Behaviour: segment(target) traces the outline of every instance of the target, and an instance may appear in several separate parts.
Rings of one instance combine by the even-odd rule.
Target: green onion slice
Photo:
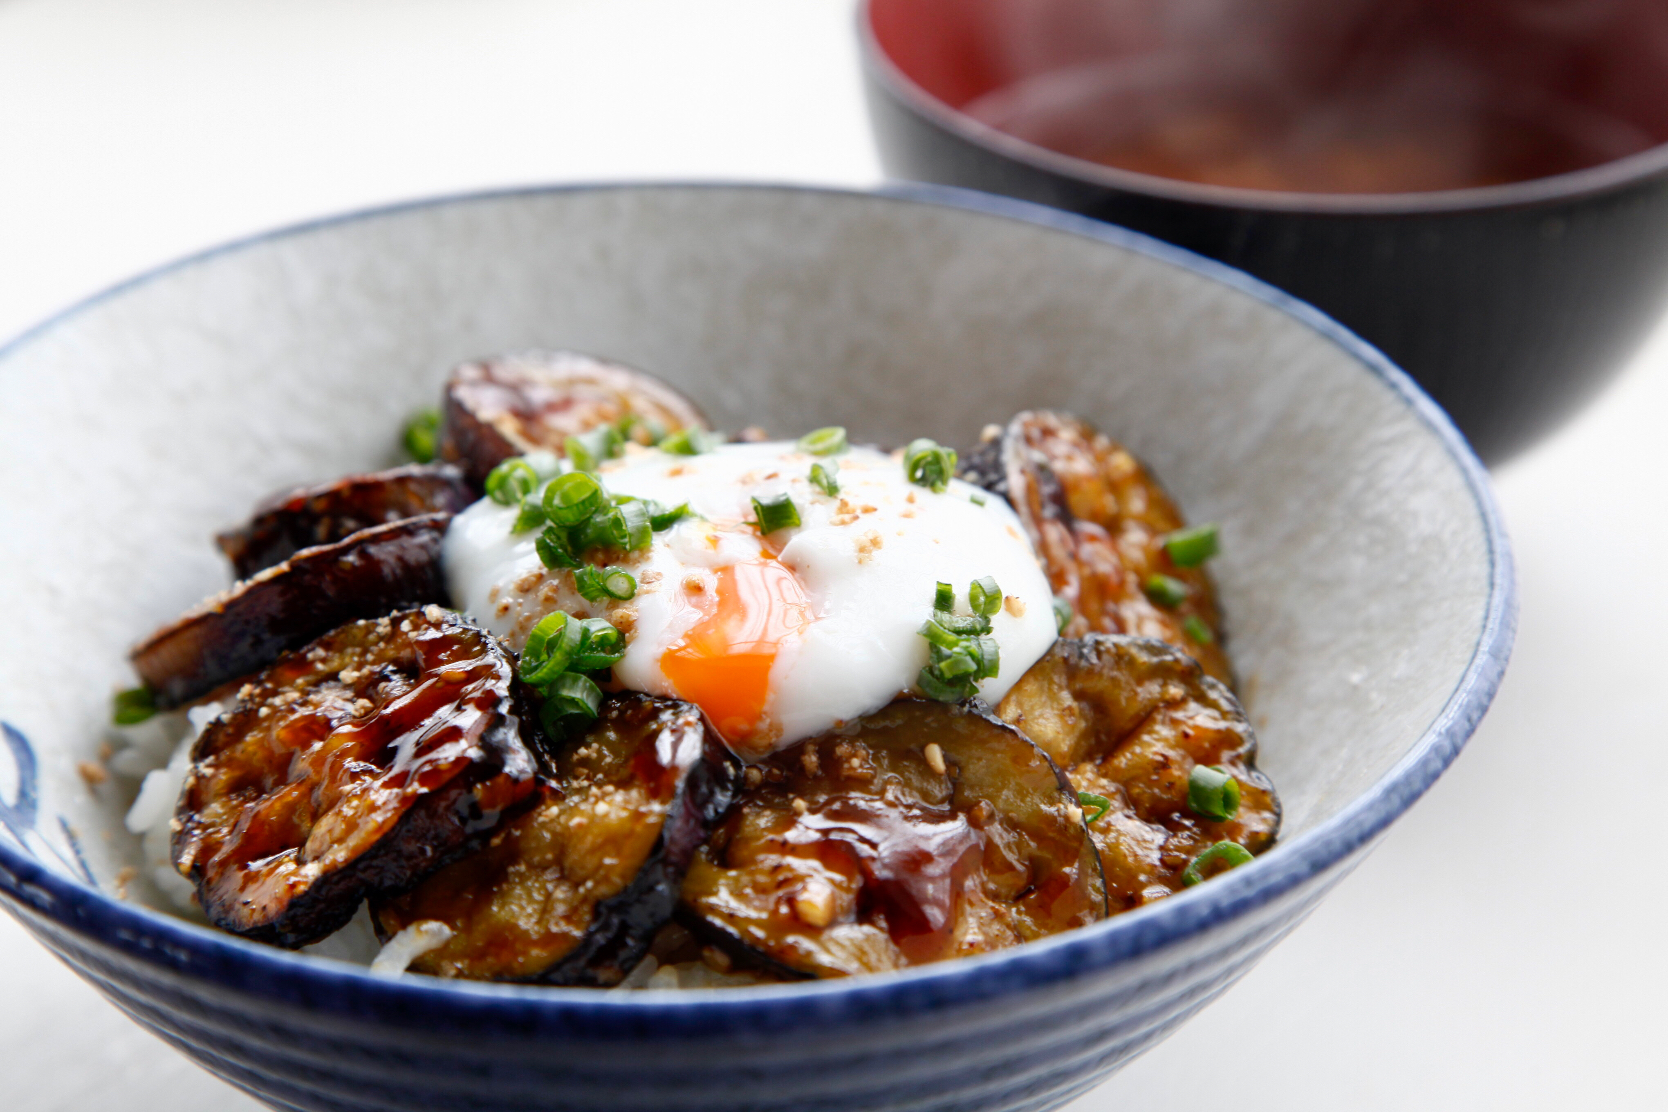
[[[116,726],[129,726],[139,724],[151,718],[157,711],[154,691],[146,685],[118,692],[113,698],[112,719]]]
[[[541,503],[532,495],[522,501],[517,517],[512,527],[514,533],[524,533],[548,524],[548,519]]]
[[[751,500],[756,514],[756,525],[761,535],[767,535],[784,528],[798,527],[802,522],[796,506],[789,495],[784,494],[774,499],[765,502],[757,498]]]
[[[1063,596],[1055,595],[1052,601],[1052,605],[1057,626],[1057,633],[1062,635],[1075,616],[1071,605]]]
[[[825,461],[815,462],[810,469],[809,480],[811,484],[828,496],[833,497],[839,494],[840,488],[837,478],[838,464],[834,461]]]
[[[1002,608],[1003,602],[1002,592],[993,577],[988,576],[971,582],[969,589],[969,598],[970,606],[974,613],[987,618],[992,617]]]
[[[720,442],[717,435],[702,429],[692,427],[680,430],[660,440],[657,445],[660,450],[673,454],[692,456],[707,453]]]
[[[1085,812],[1084,822],[1088,826],[1101,818],[1111,810],[1112,804],[1110,800],[1102,796],[1086,792],[1078,792],[1078,801],[1080,806]],[[1088,812],[1091,808],[1095,810],[1091,816]]]
[[[581,471],[594,471],[602,462],[619,456],[624,441],[619,431],[612,425],[603,425],[582,434],[567,437],[564,443],[564,453],[575,468]]]
[[[535,542],[535,551],[546,568],[574,568],[580,566],[571,539],[567,531],[555,525],[545,527]]]
[[[949,703],[958,702],[972,695],[974,689],[971,683],[952,683],[939,678],[931,666],[922,668],[917,678],[917,685],[925,696],[937,701]]]
[[[1221,841],[1212,845],[1196,856],[1183,872],[1182,879],[1184,886],[1191,887],[1206,879],[1205,870],[1220,865],[1211,875],[1241,866],[1253,860],[1253,855],[1241,845],[1227,841]]]
[[[591,602],[606,598],[624,601],[634,597],[637,590],[637,583],[634,576],[624,568],[615,566],[604,569],[586,565],[574,571],[576,586],[581,596]]]
[[[595,476],[582,471],[575,471],[555,478],[545,487],[542,504],[543,511],[550,521],[558,525],[572,526],[588,520],[603,503],[605,495],[601,483]]]
[[[424,463],[432,462],[436,455],[441,415],[438,409],[419,410],[407,423],[403,431],[402,441],[406,451],[416,462]]]
[[[645,506],[649,510],[651,529],[655,532],[664,531],[683,518],[692,515],[688,502],[682,503],[675,507],[668,509],[651,500],[645,500]]]
[[[801,437],[797,446],[802,451],[815,456],[830,456],[845,451],[848,446],[846,429],[839,426],[831,426],[818,429]]]
[[[986,496],[980,492],[975,492],[969,495],[969,501],[976,506],[984,506],[987,502]]]
[[[1160,606],[1171,608],[1179,606],[1190,597],[1191,591],[1186,584],[1172,577],[1161,574],[1153,574],[1147,578],[1143,586],[1144,592],[1151,601]]]
[[[1240,802],[1240,789],[1237,780],[1225,767],[1196,765],[1189,776],[1188,805],[1195,813],[1213,821],[1225,821],[1236,815]]]
[[[938,611],[953,612],[955,607],[956,595],[952,585],[944,582],[938,582],[935,589],[934,604],[934,609]]]
[[[1194,642],[1203,645],[1212,644],[1216,638],[1206,623],[1198,615],[1189,615],[1184,619],[1182,626],[1184,633]]]
[[[577,715],[590,719],[597,717],[603,697],[602,692],[595,682],[588,677],[575,672],[567,672],[558,677],[551,685],[546,697],[548,705],[552,704],[558,709],[554,712],[563,715]]]
[[[620,546],[628,551],[636,551],[649,547],[652,543],[653,528],[649,506],[638,500],[620,502],[616,499],[624,526],[624,540]]]
[[[946,448],[928,438],[917,438],[906,447],[904,455],[904,467],[907,479],[916,485],[926,487],[938,493],[945,491],[954,474],[957,462],[957,453],[952,449]]]
[[[506,506],[517,505],[536,488],[541,480],[534,468],[523,457],[513,457],[500,463],[489,473],[485,482],[485,493],[494,501]]]
[[[1160,542],[1171,560],[1177,567],[1188,568],[1199,566],[1219,552],[1220,542],[1218,524],[1207,523],[1198,526],[1177,530],[1160,538]]]

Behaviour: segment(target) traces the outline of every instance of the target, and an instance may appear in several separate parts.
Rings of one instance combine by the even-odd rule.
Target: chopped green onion
[[[568,468],[565,462],[553,452],[542,449],[536,449],[526,453],[521,457],[534,471],[542,482],[561,474]]]
[[[669,509],[664,508],[660,503],[645,499],[644,504],[649,511],[651,529],[655,532],[664,531],[683,518],[692,515],[687,501]]]
[[[986,505],[987,499],[983,493],[975,492],[969,495],[969,501],[976,506],[982,506]]]
[[[1213,643],[1215,639],[1214,635],[1206,623],[1198,615],[1189,615],[1184,619],[1182,626],[1184,633],[1197,644],[1206,645]]]
[[[799,450],[815,456],[829,456],[845,451],[848,445],[845,427],[829,426],[813,431],[800,438],[797,445]]]
[[[1087,826],[1100,819],[1112,809],[1112,804],[1110,800],[1102,796],[1086,792],[1078,792],[1078,803],[1085,811],[1084,821]],[[1086,812],[1091,808],[1095,809],[1092,816]]]
[[[1063,596],[1055,595],[1052,601],[1052,605],[1057,627],[1057,633],[1063,636],[1067,626],[1071,624],[1074,614],[1072,606]]]
[[[994,578],[988,576],[971,582],[969,589],[969,604],[974,613],[984,617],[991,617],[1001,610],[1003,603],[1003,595]]]
[[[657,421],[650,418],[645,418],[633,413],[628,413],[615,423],[615,429],[624,441],[633,441],[646,445],[653,445],[664,438],[666,434],[664,426]],[[640,430],[642,436],[636,436]]]
[[[625,528],[625,539],[621,547],[628,551],[636,551],[649,547],[652,543],[653,527],[649,508],[642,501],[633,500],[623,502],[618,505]]]
[[[996,677],[1000,670],[1000,651],[998,642],[991,636],[980,636],[973,643],[979,663],[978,679],[987,679]]]
[[[619,456],[624,439],[613,425],[603,425],[582,434],[568,436],[564,442],[564,452],[569,461],[580,471],[594,471],[602,462]]]
[[[809,481],[825,494],[831,497],[838,495],[840,488],[837,478],[838,465],[833,461],[819,462],[813,464],[810,470]]]
[[[943,493],[955,472],[958,454],[952,449],[946,448],[927,438],[918,438],[910,443],[905,450],[904,467],[907,479],[916,485],[926,487],[937,493]]]
[[[506,506],[517,505],[536,488],[541,480],[534,468],[523,457],[513,457],[500,463],[489,473],[485,482],[485,493],[494,501]]]
[[[580,566],[568,533],[559,527],[552,525],[546,527],[535,542],[535,551],[546,568],[572,568]]]
[[[1174,531],[1159,539],[1171,561],[1178,567],[1187,568],[1199,566],[1219,552],[1219,527],[1214,522]]]
[[[543,497],[543,511],[550,521],[558,525],[572,526],[588,520],[603,503],[605,496],[602,486],[596,477],[581,470],[562,475],[554,479],[546,486]]]
[[[961,645],[962,637],[952,633],[936,621],[929,619],[920,628],[918,633],[931,644],[948,651],[953,651]]]
[[[157,711],[154,691],[146,685],[118,692],[113,698],[112,718],[115,725],[128,726],[139,724],[151,718]]]
[[[756,515],[755,524],[761,535],[767,535],[784,528],[799,527],[801,520],[797,508],[789,495],[785,494],[766,502],[754,497],[752,501]]]
[[[1221,872],[1241,866],[1253,860],[1253,855],[1241,845],[1227,841],[1220,841],[1212,845],[1196,856],[1183,872],[1182,879],[1184,886],[1191,887],[1208,878],[1205,874],[1204,869],[1219,864],[1223,867],[1215,872]]]
[[[940,611],[953,612],[956,601],[956,595],[952,585],[944,582],[938,582],[935,589],[934,604],[934,609]]]
[[[1196,765],[1189,776],[1188,805],[1195,813],[1213,821],[1225,821],[1236,815],[1240,801],[1240,789],[1237,780],[1225,767]]]
[[[936,675],[932,666],[921,668],[917,678],[917,685],[925,696],[936,701],[951,703],[958,702],[970,695],[966,685],[949,683],[941,679]]]
[[[546,696],[547,706],[554,705],[556,709],[555,713],[563,715],[578,715],[588,718],[594,718],[598,715],[603,696],[601,691],[593,680],[577,672],[565,672],[552,683]]]
[[[609,668],[621,660],[625,652],[624,639],[618,629],[603,619],[587,619],[580,623],[582,633],[580,646],[570,666],[576,671],[594,671]]]
[[[660,440],[657,445],[660,450],[673,454],[692,456],[702,454],[712,450],[719,441],[717,435],[703,429],[690,427],[678,431]]]
[[[521,657],[519,672],[522,680],[537,688],[545,687],[568,669],[576,652],[581,648],[583,637],[581,625],[564,612],[558,610],[542,619],[529,635]]]
[[[600,569],[588,564],[574,571],[576,586],[581,596],[590,601],[596,601],[605,597],[623,601],[634,597],[637,590],[636,578],[626,569],[617,566]]]
[[[1154,573],[1148,577],[1143,586],[1145,593],[1149,599],[1157,605],[1172,608],[1179,606],[1190,597],[1191,591],[1187,584],[1169,576]]]
[[[541,504],[535,497],[531,496],[523,500],[512,528],[513,533],[524,533],[548,524],[548,520]]]
[[[407,453],[418,463],[430,463],[436,455],[441,416],[439,410],[430,408],[420,411],[411,418],[404,428],[402,440]]]

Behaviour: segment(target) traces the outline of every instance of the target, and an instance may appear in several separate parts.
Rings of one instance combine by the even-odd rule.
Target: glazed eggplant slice
[[[628,417],[637,418],[632,435],[644,444],[685,428],[709,428],[706,419],[693,404],[663,382],[637,369],[572,352],[528,352],[463,364],[453,372],[446,386],[440,458],[462,465],[471,481],[480,486],[494,467],[507,458],[541,448],[561,455],[567,438],[606,425],[619,425]]]
[[[628,692],[607,700],[596,723],[557,750],[537,805],[497,833],[484,848],[442,870],[414,890],[373,906],[378,931],[386,938],[415,923],[438,920],[452,931],[448,941],[416,959],[411,970],[439,976],[491,980],[534,980],[550,984],[606,986],[618,983],[647,953],[658,931],[671,919],[690,859],[731,803],[741,769],[692,704]]]
[[[178,706],[273,663],[282,654],[350,620],[382,615],[400,607],[448,601],[440,563],[440,546],[451,514],[434,513],[364,530],[334,544],[308,548],[199,605],[137,646],[130,655],[136,670],[162,707]]]
[[[1103,798],[1110,808],[1097,818],[1098,804],[1089,807],[1090,825],[1100,854],[1110,901],[1116,913],[1179,891],[1188,865],[1207,847],[1226,840],[1257,854],[1273,844],[1280,822],[1280,807],[1270,782],[1255,768],[1256,740],[1242,708],[1225,686],[1206,675],[1195,660],[1161,641],[1092,634],[1080,639],[1062,639],[1020,679],[998,706],[997,716],[1021,729],[1063,768],[1076,790]],[[1231,775],[1239,802],[1227,818],[1213,817],[1195,810],[1190,800],[1190,780],[1197,766]]]
[[[1185,527],[1183,516],[1148,471],[1127,450],[1072,415],[1045,410],[1019,413],[1000,433],[966,455],[961,476],[1007,499],[1019,514],[1056,593],[1072,605],[1074,616],[1063,635],[1076,638],[1091,632],[1116,633],[1163,640],[1193,655],[1215,679],[1232,684],[1231,666],[1222,647],[1222,624],[1213,585],[1203,566],[1177,567],[1164,548],[1163,537]],[[1164,590],[1148,595],[1155,576],[1165,577]]]
[[[737,805],[693,863],[684,885],[680,918],[691,929],[751,959],[800,974],[827,977],[896,969],[1006,947],[1097,921],[1108,911],[1097,860],[1074,796],[1060,772],[1033,743],[976,706],[902,700],[841,730],[804,742],[752,767]]]
[[[193,747],[192,766],[176,810],[172,851],[175,868],[195,884],[202,909],[213,924],[248,937],[292,947],[314,942],[345,924],[367,894],[405,890],[483,838],[536,789],[536,758],[523,742],[512,701],[513,663],[493,637],[456,615],[434,606],[344,625],[299,651],[287,654],[241,689],[235,707],[209,725]]]
[[[352,475],[332,483],[281,493],[263,502],[246,525],[219,535],[215,539],[241,580],[285,560],[301,549],[338,542],[361,530],[435,512],[458,513],[476,499],[459,468],[448,465],[411,465],[375,473]]]

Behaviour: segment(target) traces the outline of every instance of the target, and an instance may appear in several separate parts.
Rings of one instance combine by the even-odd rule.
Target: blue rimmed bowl
[[[923,187],[869,194],[780,187],[630,185],[547,189],[447,199],[343,217],[243,242],[149,274],[78,307],[0,350],[0,607],[15,623],[0,652],[0,903],[119,1007],[212,1071],[278,1107],[313,1109],[1043,1109],[1067,1102],[1172,1030],[1236,980],[1314,907],[1451,761],[1483,715],[1505,667],[1516,613],[1507,543],[1479,465],[1437,409],[1384,358],[1314,311],[1236,272],[1115,228],[1021,203]],[[1193,518],[1221,521],[1227,549],[1216,565],[1245,696],[1288,816],[1281,844],[1254,863],[1146,909],[1041,944],[896,975],[759,989],[617,993],[375,977],[350,965],[243,943],[117,894],[140,849],[121,823],[132,786],[86,783],[77,764],[95,758],[129,643],[226,581],[208,538],[269,489],[388,461],[403,416],[433,400],[450,365],[481,353],[528,347],[578,347],[651,368],[690,394],[724,427],[759,424],[786,434],[836,422],[883,444],[925,435],[963,444],[1020,408],[1067,407],[1095,421],[1147,458]]]

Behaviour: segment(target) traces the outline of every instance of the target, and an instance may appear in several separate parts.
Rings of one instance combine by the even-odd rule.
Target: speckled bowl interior
[[[392,462],[404,416],[436,400],[446,370],[467,357],[523,347],[569,347],[649,368],[689,394],[724,428],[755,424],[784,435],[839,422],[860,439],[895,445],[920,434],[969,445],[982,426],[1024,408],[1065,407],[1089,418],[1144,456],[1193,520],[1221,521],[1225,550],[1215,564],[1243,689],[1287,817],[1281,845],[1254,864],[1157,907],[1079,933],[1146,932],[1153,947],[1337,865],[1379,833],[1441,770],[1487,705],[1510,645],[1510,565],[1479,469],[1440,415],[1395,370],[1319,316],[1236,274],[1111,228],[1005,201],[929,189],[874,195],[783,188],[651,186],[534,191],[465,198],[324,222],[220,250],[135,281],[46,324],[0,353],[0,607],[24,635],[0,639],[0,872],[15,903],[25,881],[184,948],[213,946],[223,962],[265,962],[268,952],[143,909],[115,908],[113,876],[137,858],[120,783],[89,787],[76,768],[99,750],[111,689],[132,683],[124,654],[136,638],[229,581],[209,538],[273,488]],[[459,990],[422,982],[423,1008],[471,991],[568,1000],[574,990]],[[320,959],[274,956],[288,970],[361,978]],[[734,1008],[763,993],[849,993],[828,985],[730,992]],[[909,977],[961,977],[954,964]],[[657,1008],[653,992],[617,1007]],[[967,966],[1001,970],[1002,954]]]

